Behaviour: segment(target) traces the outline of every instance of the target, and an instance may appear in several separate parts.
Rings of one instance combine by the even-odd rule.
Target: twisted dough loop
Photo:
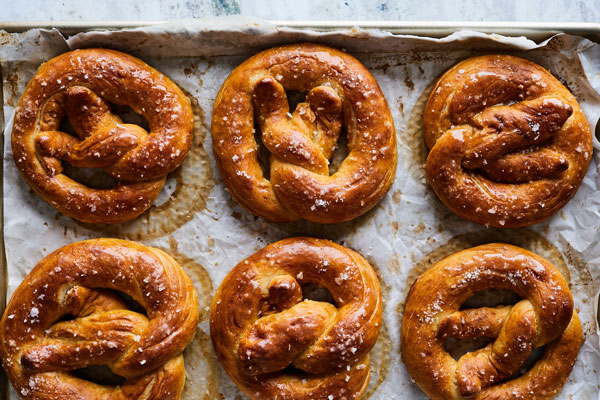
[[[69,398],[118,400],[133,399],[179,399],[185,378],[182,352],[192,339],[199,319],[196,293],[190,280],[180,266],[167,253],[132,242],[113,239],[98,239],[75,243],[61,248],[41,260],[14,293],[0,323],[0,350],[4,368],[17,393],[28,399],[44,400]],[[108,365],[114,373],[127,379],[121,386],[107,387],[78,378],[69,371],[101,364]],[[108,288],[128,294],[146,310],[147,316],[129,310],[125,302]],[[61,321],[66,316],[74,317],[70,320]]]
[[[98,223],[118,223],[134,218],[150,207],[163,187],[167,174],[180,165],[190,149],[193,129],[193,117],[190,101],[172,81],[140,60],[126,54],[107,49],[87,49],[65,53],[43,64],[28,85],[19,101],[12,134],[12,146],[15,162],[26,180],[39,195],[63,213],[83,222]],[[63,161],[75,167],[101,168],[118,183],[111,189],[95,189],[75,181],[63,174]],[[108,102],[128,106],[145,117],[149,125],[149,132],[136,125],[124,123],[119,116],[112,113]],[[60,131],[61,122],[67,117],[77,136]]]
[[[451,68],[436,83],[426,105],[424,119],[424,132],[427,145],[431,150],[426,163],[427,178],[437,195],[453,212],[466,219],[485,225],[497,227],[519,227],[541,222],[554,214],[574,196],[588,168],[592,154],[592,142],[590,129],[584,114],[572,94],[544,68],[524,59],[503,55],[470,58]]]
[[[504,244],[488,244],[456,253],[440,261],[418,278],[410,290],[406,303],[401,332],[403,358],[413,379],[432,400],[462,399],[466,397],[473,399],[551,399],[560,391],[571,371],[583,340],[581,327],[567,283],[555,267],[542,258],[521,248]],[[459,310],[461,305],[474,294],[491,288],[508,289],[520,295],[524,299],[513,306]],[[476,338],[482,336],[496,338],[494,342],[483,348],[466,354],[456,361],[443,349],[446,338]],[[546,345],[540,360],[527,372],[519,378],[506,380],[520,369],[533,350]]]
[[[377,340],[382,321],[382,303],[379,282],[373,270],[361,256],[346,248],[325,240],[308,238],[291,238],[271,244],[240,263],[229,273],[217,291],[211,309],[211,335],[216,353],[225,370],[236,384],[252,399],[276,398],[283,400],[358,399],[367,387],[369,376],[369,352]],[[335,304],[319,301],[303,299],[301,285],[314,283],[327,289],[333,297]],[[294,367],[298,372],[293,372],[287,367]]]
[[[395,131],[388,105],[376,81],[361,63],[348,54],[317,44],[295,44],[266,50],[252,57],[236,68],[225,81],[215,101],[212,122],[213,151],[227,188],[235,200],[252,213],[269,220],[280,222],[292,221],[302,218],[321,223],[333,223],[349,220],[365,213],[381,200],[393,182],[397,158]],[[334,174],[329,176],[329,163],[344,125],[348,136],[349,154]],[[263,143],[270,153],[270,177],[265,177],[259,161],[258,145],[255,139],[255,115]],[[290,113],[286,90],[305,93],[307,98]]]

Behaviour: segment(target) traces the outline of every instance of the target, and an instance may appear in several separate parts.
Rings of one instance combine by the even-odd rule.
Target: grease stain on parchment
[[[419,96],[409,114],[404,131],[404,135],[400,135],[398,138],[402,145],[398,147],[399,151],[404,154],[399,154],[399,159],[410,160],[412,161],[403,167],[419,182],[426,187],[425,195],[432,197],[433,201],[430,201],[431,209],[421,210],[424,212],[437,214],[438,220],[447,221],[454,223],[459,223],[463,220],[454,213],[439,200],[427,182],[426,175],[426,163],[429,151],[425,141],[423,130],[423,122],[425,107],[431,91],[437,81],[437,77],[425,88]]]
[[[1,76],[3,80],[2,85],[4,104],[14,107],[17,105],[19,97],[19,86],[21,79],[21,69],[25,67],[25,63],[13,62],[6,62],[6,68],[2,68],[2,74]]]
[[[203,78],[206,74],[213,66],[214,64],[211,58],[198,57],[201,61],[184,60],[181,66],[183,74],[188,78],[192,76],[196,78],[198,82],[198,86],[202,86],[204,82]],[[206,67],[201,69],[198,68],[202,63],[206,63]]]
[[[385,322],[382,322],[382,326],[376,343],[370,353],[370,380],[366,390],[363,396],[365,400],[375,395],[379,386],[383,383],[387,376],[391,360],[391,355],[393,352],[393,344]],[[379,268],[373,259],[365,256],[366,259],[373,269],[379,281],[382,293],[383,307],[385,308],[387,300],[391,291],[391,287],[383,277]]]
[[[184,352],[186,375],[186,381],[181,400],[210,400],[220,398],[224,398],[219,391],[218,362],[212,346],[210,336],[201,329],[197,327],[195,339],[188,346]],[[170,237],[168,242],[170,247],[162,249],[172,256],[185,271],[192,281],[198,297],[199,320],[201,324],[208,320],[210,307],[212,301],[213,283],[206,269],[198,262],[179,251],[177,239]]]
[[[213,291],[213,283],[206,269],[199,263],[195,260],[181,253],[178,248],[178,242],[173,236],[168,239],[169,248],[163,250],[172,256],[183,269],[190,278],[196,290],[197,294],[200,318],[200,322],[207,321],[208,319],[210,307],[212,303]]]
[[[208,153],[204,148],[204,143],[208,130],[203,111],[196,99],[188,95],[191,101],[194,117],[194,132],[191,150],[181,166],[170,174],[166,184],[174,181],[175,189],[166,202],[157,206],[153,205],[149,210],[135,219],[124,223],[112,225],[106,224],[93,224],[77,223],[88,229],[99,232],[107,236],[136,240],[147,240],[162,237],[175,231],[192,219],[195,213],[202,211],[206,206],[209,195],[215,184],[214,176]]]
[[[404,135],[399,135],[399,140],[404,142],[411,153],[403,156],[412,161],[408,169],[418,179],[424,179],[425,173],[425,165],[429,151],[426,145],[423,132],[423,122],[425,105],[428,99],[430,93],[434,86],[435,80],[425,88],[418,98],[409,114]]]
[[[348,237],[348,234],[353,235],[358,233],[362,227],[369,223],[378,207],[383,207],[381,203],[386,197],[390,195],[388,191],[381,201],[370,210],[364,214],[352,220],[340,223],[330,224],[320,224],[306,220],[302,220],[286,223],[278,223],[265,220],[266,224],[270,225],[289,234],[291,236],[309,236],[326,239],[343,244],[340,240],[341,237]],[[241,220],[247,218],[252,218],[252,217],[234,213],[234,217]],[[255,221],[259,217],[254,217]]]
[[[397,275],[401,273],[402,265],[401,261],[400,260],[400,255],[397,253],[393,253],[388,262],[388,269],[392,274]]]
[[[378,339],[370,353],[370,380],[362,399],[366,400],[370,398],[376,399],[376,394],[377,390],[387,377],[391,360],[391,357],[393,346],[386,324],[383,323]]]
[[[569,282],[571,288],[576,287],[581,289],[586,294],[580,300],[585,307],[593,308],[593,302],[600,285],[594,282],[589,269],[588,265],[585,261],[581,253],[576,250],[568,243],[566,243],[566,249],[564,254],[567,260],[569,265],[577,273],[571,274],[573,280]],[[582,321],[583,330],[586,335],[597,334],[597,320],[590,320],[588,321]]]
[[[210,336],[200,329],[198,329],[193,342],[188,346],[184,352],[184,356],[186,373],[186,380],[182,396],[182,400],[204,400],[225,399],[224,395],[219,392],[218,361],[214,352],[211,341]]]

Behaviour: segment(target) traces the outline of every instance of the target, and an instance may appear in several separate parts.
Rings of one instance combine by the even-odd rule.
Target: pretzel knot
[[[592,138],[587,120],[573,95],[543,67],[523,59],[503,55],[477,57],[465,60],[450,69],[438,80],[429,97],[424,113],[424,132],[427,146],[431,149],[426,164],[427,179],[440,199],[454,212],[464,218],[482,224],[497,227],[519,227],[541,222],[554,214],[574,196],[588,168],[592,154]]]
[[[266,219],[278,222],[294,221],[301,218],[322,223],[333,223],[349,220],[365,213],[381,200],[394,181],[397,158],[395,131],[389,107],[376,81],[366,68],[352,56],[324,46],[313,44],[296,44],[266,50],[252,57],[236,68],[225,81],[215,101],[212,120],[212,133],[214,154],[226,185],[233,198],[251,212]],[[347,132],[349,153],[336,172],[330,175],[329,165],[343,127]],[[256,127],[260,132],[260,139],[270,154],[270,173],[266,177],[259,162],[258,145],[255,137]],[[306,95],[291,113],[286,90],[300,92]]]
[[[379,282],[372,268],[360,255],[346,248],[325,240],[308,238],[291,238],[271,244],[240,263],[229,273],[217,291],[211,310],[211,335],[216,353],[225,370],[236,384],[252,399],[264,399],[271,398],[300,400],[305,399],[358,399],[367,387],[369,376],[369,353],[377,339],[382,321],[382,303]],[[327,289],[333,298],[334,304],[323,301],[303,300],[302,285],[308,283],[316,284]]]
[[[99,239],[75,243],[61,248],[40,261],[13,294],[0,323],[0,353],[5,371],[18,394],[27,399],[157,399],[179,399],[183,388],[185,373],[182,352],[193,338],[199,318],[196,294],[191,282],[181,267],[168,255],[160,250],[121,240]],[[122,385],[110,387],[79,378],[73,371],[94,365],[106,365],[116,374],[126,379]],[[129,295],[145,309],[146,316],[130,310],[123,299],[115,291],[120,291]]]
[[[506,244],[488,244],[456,253],[440,261],[418,278],[412,287],[407,298],[401,332],[403,358],[412,377],[432,400],[462,399],[468,397],[474,399],[551,399],[560,391],[571,371],[583,340],[582,330],[567,283],[558,270],[546,260],[526,250]],[[474,294],[491,288],[511,290],[524,299],[514,305],[491,308],[461,309],[461,305]],[[482,336],[496,339],[492,343],[481,349],[465,354],[456,361],[444,350],[446,338],[476,338]],[[510,379],[513,374],[517,373],[533,350],[545,345],[543,355],[532,368],[519,378]]]
[[[63,213],[83,222],[100,223],[116,223],[135,218],[151,206],[165,183],[166,175],[180,165],[190,149],[193,129],[193,116],[190,101],[172,81],[140,60],[126,54],[106,49],[87,49],[65,53],[43,64],[25,89],[17,107],[12,135],[12,148],[15,162],[26,180],[39,195]],[[77,182],[65,175],[63,166],[64,162],[78,168],[101,168],[118,182],[111,189],[96,189]],[[112,112],[109,102],[130,107],[146,119],[150,128],[149,132],[137,125],[124,123],[120,117]],[[77,136],[60,131],[61,123],[67,117]]]

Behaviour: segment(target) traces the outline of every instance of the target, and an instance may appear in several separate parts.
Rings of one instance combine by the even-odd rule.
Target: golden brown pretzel
[[[308,400],[359,399],[366,388],[369,378],[369,353],[377,339],[382,324],[382,300],[378,279],[370,265],[356,252],[326,240],[309,238],[290,238],[271,244],[238,264],[226,277],[217,291],[212,305],[210,321],[212,341],[217,355],[223,367],[235,383],[252,399]],[[303,300],[302,286],[307,283],[314,283],[329,290],[335,304],[319,301]]]
[[[181,267],[167,253],[134,242],[112,239],[97,239],[74,243],[60,248],[40,261],[13,294],[0,323],[0,353],[5,371],[14,388],[23,398],[39,400],[73,399],[118,400],[144,399],[149,400],[179,399],[185,378],[182,352],[193,338],[199,318],[196,293],[190,280]],[[77,377],[69,371],[104,363],[116,374],[126,378],[125,384],[113,387],[100,385]],[[138,302],[146,311],[147,316],[131,311],[113,290],[124,292]]]
[[[134,218],[150,207],[163,187],[167,174],[180,165],[190,149],[193,129],[193,117],[190,101],[172,81],[137,58],[117,51],[104,49],[87,49],[67,52],[43,64],[27,86],[17,106],[12,134],[12,149],[15,162],[25,179],[40,196],[61,212],[83,222],[96,223],[118,223]],[[100,168],[119,182],[111,189],[95,189],[77,182],[63,174],[63,161],[75,167]],[[112,113],[108,102],[128,106],[145,118],[149,125],[149,132],[136,125],[123,123],[120,117]],[[66,116],[78,137],[60,131],[61,122]]]
[[[235,69],[224,83],[215,101],[212,120],[213,150],[224,181],[233,198],[249,211],[266,219],[278,222],[292,221],[301,218],[322,223],[333,223],[349,220],[365,213],[378,203],[393,183],[397,159],[395,131],[389,107],[376,81],[366,68],[352,56],[337,50],[317,44],[295,44],[270,49],[253,56]],[[343,126],[347,129],[349,154],[335,173],[330,176],[328,166]],[[259,128],[263,143],[270,153],[270,178],[265,177],[259,163],[257,143],[255,139],[255,124]],[[306,93],[306,99],[293,110],[289,109],[286,90]]]
[[[544,68],[527,60],[506,55],[491,55],[467,59],[451,68],[438,80],[429,97],[424,114],[424,132],[427,146],[431,149],[426,164],[427,179],[437,195],[453,212],[466,219],[485,225],[497,227],[514,227],[525,226],[540,222],[552,216],[574,196],[588,168],[592,154],[592,136],[586,119],[574,96]]]
[[[418,278],[408,294],[402,324],[401,338],[403,359],[413,379],[432,400],[452,400],[457,399],[492,400],[551,399],[560,391],[571,371],[583,340],[581,324],[573,306],[573,300],[567,283],[558,270],[546,260],[528,251],[515,246],[495,243],[476,247],[456,253],[440,261]],[[460,309],[461,305],[474,294],[492,288],[509,289],[524,299],[511,307]],[[466,354],[456,361],[443,349],[446,338],[474,338],[482,336],[496,338],[494,342],[483,348]],[[546,345],[541,358],[532,368],[519,378],[507,380],[513,373],[518,372],[533,349]]]

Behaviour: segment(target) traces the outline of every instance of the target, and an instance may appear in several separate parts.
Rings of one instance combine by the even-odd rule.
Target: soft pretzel
[[[429,97],[424,114],[424,133],[427,146],[431,149],[426,164],[427,179],[442,202],[461,217],[485,225],[497,227],[520,227],[540,222],[552,216],[574,196],[590,164],[592,153],[592,136],[586,119],[574,96],[544,68],[527,60],[506,55],[491,55],[467,59],[451,68],[438,80]]]
[[[467,398],[477,400],[494,400],[551,399],[560,391],[571,371],[583,340],[581,324],[573,307],[573,300],[567,283],[558,270],[546,260],[528,251],[515,246],[495,243],[481,246],[458,252],[440,261],[418,278],[410,290],[406,301],[401,334],[403,359],[413,379],[432,400],[455,400]],[[513,306],[489,308],[461,309],[461,305],[474,294],[492,288],[509,289],[524,298]],[[443,349],[446,338],[474,338],[482,336],[497,339],[484,348],[465,354],[457,362]],[[517,379],[508,379],[520,369],[532,350],[546,345],[541,359],[528,371]]]
[[[333,223],[349,220],[365,213],[378,203],[393,183],[397,159],[395,130],[389,107],[376,81],[366,68],[352,56],[331,48],[315,44],[295,44],[270,49],[253,56],[235,69],[224,83],[215,101],[212,120],[213,150],[224,181],[233,198],[249,211],[263,218],[278,222],[294,221],[300,218],[322,223]],[[349,154],[335,173],[330,176],[328,166],[343,127],[347,131]],[[260,131],[262,142],[270,153],[270,177],[266,177],[259,162],[255,128]],[[306,99],[293,110],[289,108],[286,90],[306,93]]]
[[[154,400],[179,399],[183,388],[185,373],[182,352],[193,338],[199,318],[196,293],[189,278],[178,264],[167,253],[133,242],[111,239],[97,239],[79,242],[62,247],[40,261],[13,294],[0,323],[0,352],[4,368],[12,385],[23,398],[37,400],[73,399],[118,400]],[[98,364],[106,364],[116,374],[126,378],[125,384],[113,387],[100,385],[77,377],[71,371]],[[120,291],[129,295],[145,309],[146,315],[130,311],[121,297],[113,291]]]
[[[240,263],[229,273],[217,291],[212,305],[210,318],[211,336],[216,353],[223,367],[235,383],[252,399],[309,400],[342,400],[359,399],[366,388],[369,378],[369,353],[377,339],[382,324],[382,300],[378,279],[370,265],[356,252],[326,240],[309,238],[290,238],[271,244]],[[302,284],[313,283],[329,290],[335,304],[321,301],[303,300]]]
[[[27,86],[17,106],[12,134],[12,149],[15,162],[27,182],[41,197],[64,214],[81,221],[91,223],[117,223],[135,218],[151,206],[165,183],[166,175],[180,165],[190,149],[193,129],[193,116],[190,101],[172,81],[140,60],[124,53],[105,49],[87,49],[67,52],[43,64]],[[77,182],[63,173],[63,161],[75,167],[101,168],[118,182],[112,189],[96,189]],[[127,105],[147,119],[149,132],[136,125],[124,123],[119,116],[111,112],[110,104]],[[78,137],[60,131],[61,121],[67,117]]]

